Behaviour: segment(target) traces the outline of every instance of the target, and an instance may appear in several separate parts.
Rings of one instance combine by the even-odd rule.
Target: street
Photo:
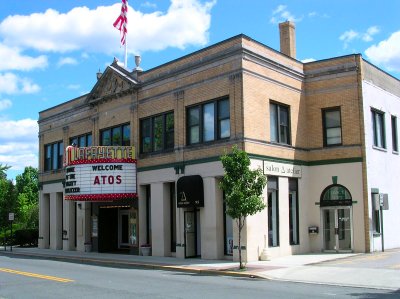
[[[0,256],[0,298],[131,298],[398,298],[400,295],[399,291],[380,290],[321,285],[284,282],[256,279],[195,274],[170,271],[117,268],[27,258]]]

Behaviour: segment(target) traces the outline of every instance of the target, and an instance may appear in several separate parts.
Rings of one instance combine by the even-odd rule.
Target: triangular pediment
[[[133,78],[131,73],[120,66],[115,62],[106,68],[106,69],[92,89],[87,98],[86,103],[91,105],[95,105],[101,102],[114,98],[122,96],[130,92],[139,85],[137,81]]]

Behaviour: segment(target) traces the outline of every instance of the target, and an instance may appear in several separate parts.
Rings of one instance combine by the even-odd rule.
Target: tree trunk
[[[241,237],[241,232],[244,225],[244,218],[243,220],[240,216],[239,221],[238,229],[239,227],[238,236],[239,238],[238,243],[239,261],[239,269],[244,269],[245,267],[243,266],[242,259],[242,254]]]

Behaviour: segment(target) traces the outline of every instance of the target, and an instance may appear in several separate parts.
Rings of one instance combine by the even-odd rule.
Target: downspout
[[[357,82],[359,110],[360,136],[361,145],[362,165],[362,175],[363,193],[364,223],[365,248],[365,252],[370,252],[370,243],[369,222],[369,209],[367,177],[367,158],[366,153],[365,130],[364,123],[365,123],[363,107],[364,107],[363,101],[362,82],[362,78],[363,70],[362,66],[363,64],[363,60],[361,54],[355,55],[355,60],[357,67]]]

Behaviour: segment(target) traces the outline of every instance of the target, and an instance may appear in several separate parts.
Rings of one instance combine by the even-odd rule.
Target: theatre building
[[[237,259],[237,225],[225,212],[224,196],[218,185],[224,173],[219,157],[235,145],[249,153],[252,168],[261,168],[269,180],[262,196],[268,208],[247,219],[242,238],[244,260],[250,261],[287,255],[316,252],[370,252],[400,246],[400,239],[397,229],[400,225],[398,118],[400,114],[400,81],[355,54],[304,63],[295,58],[295,30],[293,22],[280,23],[281,49],[277,51],[244,35],[238,35],[149,70],[141,70],[138,56],[134,70],[124,68],[116,60],[97,76],[97,81],[89,93],[39,113],[40,224],[39,247],[63,250],[149,254],[154,256],[199,257],[206,259]]]

